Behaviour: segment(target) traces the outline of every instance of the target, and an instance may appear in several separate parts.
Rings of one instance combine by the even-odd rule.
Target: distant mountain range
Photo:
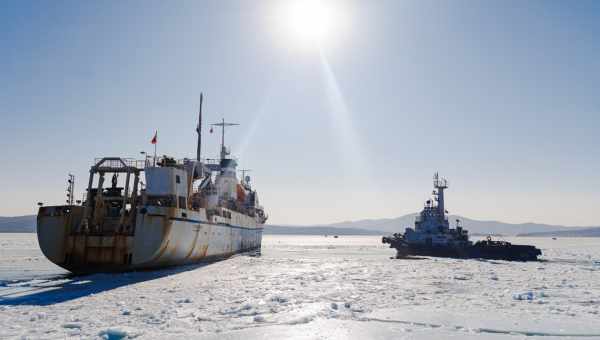
[[[413,213],[396,218],[384,219],[370,219],[354,221],[349,221],[325,225],[307,226],[282,226],[270,225],[265,228],[265,233],[286,234],[332,234],[337,230],[339,235],[347,234],[351,234],[355,231],[360,231],[359,235],[385,235],[404,231],[404,228],[413,226],[417,213]],[[587,237],[600,236],[600,227],[570,227],[558,225],[552,225],[532,223],[513,224],[496,221],[484,221],[471,219],[456,215],[450,215],[449,220],[454,227],[456,219],[459,219],[464,228],[468,230],[471,235],[488,235],[519,236],[555,236],[555,233],[564,233],[561,235],[577,235],[580,231],[582,237]]]
[[[588,228],[572,228],[575,230],[550,231],[546,232],[542,232],[526,233],[520,234],[517,236],[540,237],[600,237],[600,227],[592,227]]]
[[[349,221],[331,224],[307,226],[297,226],[265,225],[265,234],[305,234],[328,235],[385,235],[403,231],[405,227],[413,226],[415,218],[418,214],[414,213],[391,219],[370,219],[354,221]],[[490,235],[550,237],[554,236],[569,237],[600,237],[600,227],[571,227],[531,223],[513,224],[495,221],[481,221],[450,214],[449,219],[453,226],[458,218],[471,235]],[[36,226],[36,215],[31,215],[12,217],[0,217],[0,232],[35,232]]]

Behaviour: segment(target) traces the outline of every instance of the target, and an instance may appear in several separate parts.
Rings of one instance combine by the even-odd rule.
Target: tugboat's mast
[[[222,129],[221,148],[221,152],[220,157],[221,155],[221,160],[225,159],[228,154],[229,154],[226,149],[224,139],[225,131],[225,127],[228,126],[235,126],[240,124],[234,123],[229,123],[225,122],[224,118],[223,118],[221,123],[210,124],[213,126],[220,126]]]
[[[436,171],[433,178],[434,186],[437,190],[438,211],[440,215],[441,216],[445,216],[444,197],[444,189],[448,188],[447,180],[444,178],[440,178],[438,173]]]

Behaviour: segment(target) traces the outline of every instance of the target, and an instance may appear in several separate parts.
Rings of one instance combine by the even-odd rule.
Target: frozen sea
[[[543,249],[543,261],[526,263],[428,258],[408,260],[391,259],[395,251],[381,244],[380,237],[364,236],[264,236],[261,256],[240,255],[218,263],[122,274],[101,274],[73,277],[47,261],[39,251],[35,234],[0,234],[0,339],[33,339],[95,338],[114,339],[379,339],[497,339],[600,338],[600,239],[570,238],[517,238],[508,240],[515,243],[534,244]]]

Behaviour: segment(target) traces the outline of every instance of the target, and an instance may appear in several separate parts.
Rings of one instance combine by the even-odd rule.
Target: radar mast
[[[223,118],[221,123],[210,124],[213,126],[217,126],[222,128],[221,148],[220,159],[222,160],[226,158],[226,156],[230,154],[227,150],[225,146],[225,127],[228,126],[235,126],[240,124],[235,123],[231,123],[225,122],[224,118]]]
[[[448,183],[446,179],[444,178],[440,178],[438,173],[436,172],[434,175],[433,180],[433,184],[435,189],[437,189],[437,190],[436,194],[438,203],[438,209],[440,216],[445,216],[444,197],[444,190],[448,188]]]

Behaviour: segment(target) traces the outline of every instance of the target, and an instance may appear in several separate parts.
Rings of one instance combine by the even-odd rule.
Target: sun
[[[311,0],[299,0],[286,3],[285,10],[281,18],[289,31],[290,35],[301,42],[306,43],[310,43],[321,44],[325,42],[329,39],[336,20],[334,11],[325,1]]]

